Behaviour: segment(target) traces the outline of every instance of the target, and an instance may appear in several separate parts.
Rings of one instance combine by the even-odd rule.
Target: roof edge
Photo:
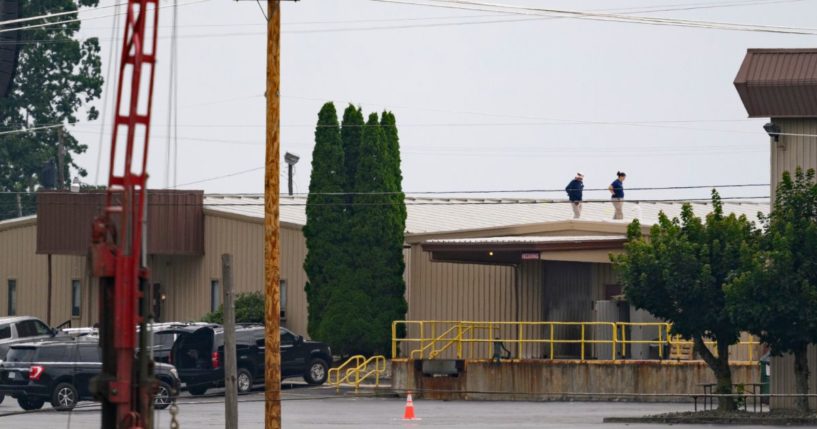
[[[0,231],[10,230],[12,229],[35,225],[37,224],[37,215],[30,215],[28,216],[21,217],[0,221]]]

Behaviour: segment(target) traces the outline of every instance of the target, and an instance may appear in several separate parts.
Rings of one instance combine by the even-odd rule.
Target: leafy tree
[[[356,107],[351,104],[344,110],[341,132],[344,156],[345,186],[348,191],[355,188],[356,171],[358,166],[360,149],[362,132],[364,127],[364,117],[360,107]],[[351,195],[349,195],[346,200],[351,202]]]
[[[303,229],[308,251],[304,264],[304,268],[309,280],[306,285],[308,308],[308,331],[311,337],[324,338],[319,329],[332,289],[340,287],[340,283],[349,263],[342,246],[346,243],[346,227],[345,199],[344,195],[328,195],[333,193],[339,194],[344,191],[345,173],[343,143],[341,139],[341,132],[334,103],[325,103],[318,116],[318,122],[315,133],[315,146],[313,150],[312,169],[306,210],[307,222]]]
[[[778,187],[772,212],[768,217],[763,217],[764,231],[760,252],[745,252],[746,270],[736,277],[727,288],[728,310],[735,320],[770,346],[773,356],[793,352],[797,394],[807,394],[809,390],[808,345],[817,342],[817,249],[817,185],[813,168],[804,173],[799,167],[793,179],[789,172],[785,172]],[[807,397],[798,397],[796,401],[798,409],[808,412],[809,405]]]
[[[235,307],[235,323],[255,323],[264,324],[265,318],[264,295],[260,292],[253,292],[249,293],[241,293],[236,295],[234,303]],[[223,305],[220,305],[217,311],[209,313],[202,318],[202,322],[224,324]]]
[[[755,245],[757,234],[752,223],[743,216],[737,217],[733,214],[725,216],[719,195],[713,189],[712,196],[713,212],[706,216],[706,223],[694,215],[691,204],[684,204],[680,218],[670,219],[662,212],[659,217],[659,223],[652,227],[649,238],[642,237],[640,225],[637,220],[630,225],[624,254],[613,258],[614,265],[623,282],[625,295],[630,303],[672,323],[674,333],[693,340],[695,352],[702,358],[714,373],[717,381],[717,393],[731,393],[732,381],[728,358],[728,347],[738,341],[740,331],[727,312],[724,287],[741,266],[741,251]],[[719,403],[720,410],[735,410],[735,402],[731,398],[721,397]],[[704,343],[708,338],[716,342],[715,354]]]
[[[5,129],[29,129],[57,124],[78,122],[78,113],[82,106],[100,96],[103,80],[100,70],[99,42],[95,37],[82,41],[75,38],[81,23],[77,21],[21,31],[21,47],[17,71],[9,96],[0,100],[0,126]],[[84,153],[87,147],[80,144],[64,126],[10,134],[0,136],[0,191],[32,191],[36,188],[37,177],[45,161],[56,160],[61,135],[65,150],[64,180],[67,186],[70,182],[70,167],[76,168],[81,177],[88,173],[74,162],[73,155]],[[97,6],[99,0],[20,0],[21,16],[26,17],[63,12],[76,12],[79,7]],[[92,106],[85,114],[87,120],[95,120],[99,113]],[[77,13],[60,16],[60,22],[77,18]]]

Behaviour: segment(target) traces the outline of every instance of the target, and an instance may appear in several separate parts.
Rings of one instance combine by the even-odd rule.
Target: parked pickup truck
[[[0,361],[4,360],[9,347],[14,344],[22,342],[28,342],[51,338],[57,336],[57,331],[51,328],[41,320],[35,317],[29,316],[9,316],[7,317],[0,317]]]

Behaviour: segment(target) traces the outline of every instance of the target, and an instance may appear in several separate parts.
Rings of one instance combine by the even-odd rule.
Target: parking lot
[[[602,418],[612,416],[633,416],[691,410],[691,404],[599,403],[575,402],[517,402],[415,401],[416,413],[420,420],[408,422],[402,420],[405,400],[400,398],[339,395],[332,388],[295,385],[284,388],[282,396],[283,427],[288,429],[325,428],[350,428],[377,429],[386,427],[407,428],[468,428],[472,429],[593,428],[602,426]],[[92,403],[82,403],[73,413],[55,412],[47,406],[40,412],[24,414],[13,414],[21,411],[13,399],[7,398],[0,406],[0,428],[52,429],[57,428],[99,428],[99,408]],[[180,398],[178,419],[181,428],[224,428],[223,396],[216,392],[203,397],[192,397],[185,394]],[[263,393],[257,391],[239,398],[239,426],[243,428],[262,428],[264,419]],[[166,410],[156,413],[156,428],[170,428],[170,413]],[[604,428],[615,429],[630,428],[634,425],[603,424]],[[635,425],[640,428],[659,427],[652,425]],[[685,426],[692,428],[709,426]]]

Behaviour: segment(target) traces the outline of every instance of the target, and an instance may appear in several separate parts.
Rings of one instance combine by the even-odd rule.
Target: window
[[[100,356],[99,347],[95,346],[80,346],[79,349],[79,362],[96,363],[101,362]]]
[[[210,311],[214,312],[218,310],[220,303],[220,298],[221,294],[218,280],[211,280],[211,284],[210,293],[211,302]]]
[[[11,325],[6,324],[4,325],[0,325],[0,340],[11,338]]]
[[[36,357],[36,362],[70,362],[74,360],[75,353],[74,351],[75,347],[71,346],[67,347],[63,345],[58,346],[50,346],[40,347]]]
[[[291,346],[295,344],[295,336],[291,332],[283,330],[281,330],[280,345],[283,346]]]
[[[283,278],[280,282],[280,320],[286,320],[287,296],[287,281]]]
[[[72,301],[71,309],[71,313],[72,317],[80,317],[81,297],[81,284],[79,280],[72,280],[71,287],[71,303]]]
[[[17,328],[18,336],[22,338],[29,337],[50,335],[52,333],[51,329],[41,322],[37,320],[23,320],[17,324]]]
[[[16,280],[10,279],[8,280],[7,299],[7,314],[10,316],[16,315],[17,301],[16,284]]]

